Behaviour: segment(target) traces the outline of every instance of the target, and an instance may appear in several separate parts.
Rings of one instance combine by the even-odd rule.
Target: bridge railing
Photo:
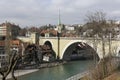
[[[60,39],[82,39],[85,40],[83,39],[89,40],[93,40],[95,38],[91,37],[60,37]],[[58,37],[38,37],[41,39],[58,39]],[[120,41],[120,38],[111,38],[111,40],[116,40]],[[101,38],[96,38],[96,40],[101,40]],[[109,38],[103,38],[107,40]]]
[[[93,38],[87,37],[60,37],[60,39],[65,39],[70,40],[68,39],[72,40],[70,39],[75,40],[85,40],[83,39],[93,40]],[[58,39],[58,37],[39,37],[39,39]]]

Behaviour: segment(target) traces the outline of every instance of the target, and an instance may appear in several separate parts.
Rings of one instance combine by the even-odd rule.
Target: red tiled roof
[[[43,30],[40,32],[40,34],[44,34],[50,32],[47,30]]]
[[[18,40],[12,40],[11,43],[13,45],[20,45],[20,41]],[[5,41],[0,41],[0,46],[5,46]]]
[[[56,36],[57,35],[57,31],[53,30],[43,30],[39,33],[42,34],[49,33],[55,35]]]
[[[20,45],[20,41],[18,40],[12,40],[11,43],[16,45]]]
[[[57,35],[57,31],[53,30],[50,31],[50,33],[54,34],[52,35]]]
[[[5,46],[5,42],[4,41],[0,41],[0,46]]]

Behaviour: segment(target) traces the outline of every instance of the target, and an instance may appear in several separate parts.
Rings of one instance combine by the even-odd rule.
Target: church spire
[[[61,28],[62,30],[61,24],[61,20],[60,9],[59,10],[59,17],[58,21],[59,19],[58,24],[58,33],[61,33]]]
[[[59,10],[59,21],[58,25],[61,25],[61,20],[60,9]]]

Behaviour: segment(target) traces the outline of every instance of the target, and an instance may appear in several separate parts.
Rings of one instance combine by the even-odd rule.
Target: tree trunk
[[[6,80],[6,78],[7,77],[3,76],[2,80]]]
[[[14,70],[12,73],[12,77],[14,80],[18,80],[17,79],[14,74]]]

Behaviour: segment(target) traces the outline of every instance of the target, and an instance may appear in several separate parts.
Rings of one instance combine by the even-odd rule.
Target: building
[[[3,36],[5,36],[6,38],[7,34],[11,35],[12,40],[13,39],[17,39],[16,38],[19,34],[20,29],[19,25],[12,24],[12,23],[7,22],[5,23],[0,24],[0,37]]]
[[[73,26],[67,26],[66,24],[65,28],[66,30],[73,31],[75,30],[75,27]]]
[[[6,57],[5,50],[5,42],[1,41],[0,42],[0,62],[3,62],[4,61]]]
[[[5,47],[6,49],[5,45],[5,41],[0,41],[0,67],[1,67],[7,63],[7,58],[8,54],[6,54]],[[20,41],[18,40],[11,40],[10,43],[10,51],[15,50],[18,52],[16,53],[21,53],[22,50],[20,49],[22,49],[21,46]]]
[[[4,61],[6,57],[5,50],[5,37],[7,32],[7,28],[4,24],[4,26],[0,26],[0,62],[3,62]]]
[[[0,26],[0,36],[6,36],[7,27],[5,26]]]
[[[52,29],[50,30],[42,30],[40,34],[40,36],[45,37],[56,37],[57,35],[57,31]]]
[[[18,51],[18,48],[17,50],[18,47],[17,48],[18,45],[19,44],[15,42],[19,42],[15,40],[12,39],[16,39],[15,38],[18,34],[20,28],[19,27],[19,26],[9,23],[3,23],[1,24],[0,25],[0,66],[4,65],[4,62],[7,61],[7,56],[9,52],[9,50],[13,50],[13,49]],[[6,49],[9,49],[7,52]],[[16,45],[17,45],[16,47],[15,45]]]

